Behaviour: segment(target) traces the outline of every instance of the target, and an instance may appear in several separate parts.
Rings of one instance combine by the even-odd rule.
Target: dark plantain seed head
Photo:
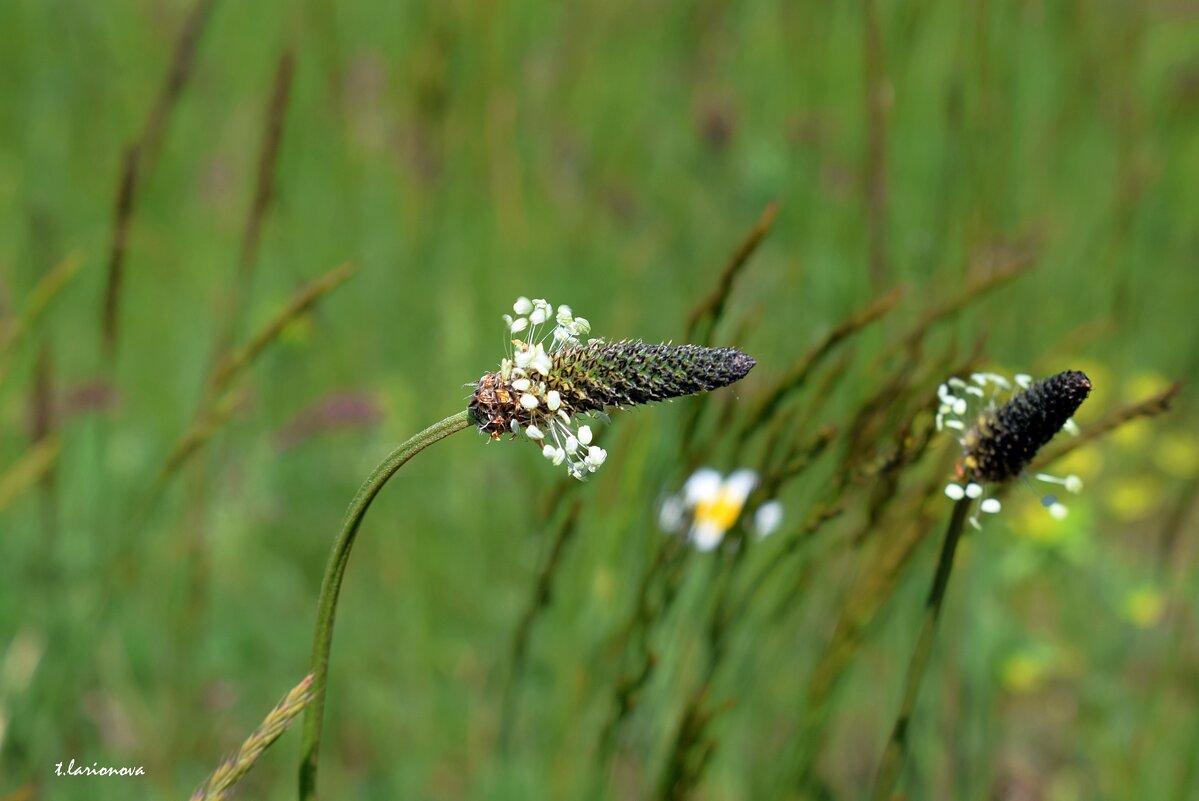
[[[1037,452],[1063,428],[1087,397],[1091,389],[1091,382],[1083,372],[1066,371],[1032,384],[1006,403],[983,411],[962,438],[964,452],[962,467],[966,480],[976,482],[1004,482],[1016,477],[1027,467]]]
[[[590,323],[566,306],[555,308],[542,299],[521,298],[512,307],[519,316],[504,318],[510,332],[528,338],[528,342],[514,338],[512,359],[504,359],[499,370],[483,375],[475,385],[469,409],[478,429],[495,440],[506,434],[523,434],[540,445],[544,456],[556,464],[567,462],[570,473],[580,479],[597,468],[607,456],[603,449],[590,445],[592,434],[589,426],[579,424],[575,416],[681,397],[724,387],[743,378],[757,362],[737,349],[620,341],[611,343],[598,339],[579,340],[590,331]],[[548,350],[544,343],[551,339],[548,331],[539,334],[539,326],[550,325],[556,322]]]

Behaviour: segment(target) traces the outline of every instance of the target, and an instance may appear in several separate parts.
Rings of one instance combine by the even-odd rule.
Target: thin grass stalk
[[[109,246],[103,308],[101,337],[105,355],[111,360],[115,356],[119,331],[119,307],[124,278],[124,268],[129,231],[137,194],[139,179],[139,147],[131,144],[124,152],[114,211],[113,224]]]
[[[343,526],[334,543],[325,571],[320,593],[310,667],[313,678],[313,699],[305,714],[299,778],[299,796],[302,801],[313,801],[317,796],[317,777],[328,669],[337,603],[346,567],[360,525],[374,499],[394,474],[411,458],[430,445],[473,424],[469,411],[462,411],[431,426],[410,438],[395,449],[379,464],[362,485],[349,506]]]
[[[973,501],[969,498],[963,498],[955,503],[940,554],[923,616],[920,630],[907,673],[901,705],[881,761],[872,794],[873,801],[889,801],[907,756],[909,726],[921,685],[930,659],[937,626],[942,609],[957,547]]]
[[[0,512],[32,486],[44,478],[53,467],[59,454],[59,443],[57,435],[51,434],[30,447],[10,468],[0,474]]]
[[[150,168],[156,161],[171,112],[175,107],[193,72],[196,49],[204,29],[210,17],[215,0],[196,0],[183,23],[174,47],[170,67],[140,134],[137,145],[142,164]]]
[[[538,574],[530,602],[521,617],[514,634],[511,651],[511,665],[502,701],[498,746],[501,753],[508,750],[515,721],[517,694],[524,675],[533,624],[539,614],[549,606],[553,584],[562,556],[575,534],[582,504],[576,499],[559,527],[544,563]]]
[[[190,801],[220,801],[227,798],[234,785],[242,779],[253,767],[266,749],[276,741],[290,726],[296,717],[306,708],[313,698],[313,677],[310,673],[284,697],[277,706],[270,711],[261,723],[233,755],[226,759],[194,793]]]
[[[876,0],[864,0],[862,42],[867,134],[866,151],[866,216],[871,284],[875,291],[880,291],[888,282],[890,275],[887,252],[888,157],[887,150],[887,131],[893,91],[886,75],[883,40]]]
[[[241,347],[231,351],[214,369],[211,381],[214,391],[218,392],[226,387],[242,372],[251,365],[264,350],[275,341],[287,326],[312,308],[317,301],[337,288],[354,274],[355,268],[351,263],[344,263],[310,282],[295,292],[285,307],[260,330],[251,340]]]
[[[8,372],[7,367],[11,356],[17,348],[36,328],[38,323],[51,303],[76,276],[83,264],[82,256],[77,252],[72,252],[52,268],[37,282],[29,296],[20,315],[11,321],[8,326],[0,330],[0,387],[3,385]]]
[[[844,341],[887,314],[902,298],[902,290],[895,289],[853,313],[831,331],[800,359],[750,415],[741,430],[742,438],[751,435],[770,419],[779,406],[790,396],[804,385],[816,367]]]
[[[735,282],[761,243],[770,232],[779,212],[780,204],[776,201],[767,204],[759,218],[730,257],[713,291],[697,304],[689,316],[685,341],[706,345],[711,345],[713,333],[720,321]]]

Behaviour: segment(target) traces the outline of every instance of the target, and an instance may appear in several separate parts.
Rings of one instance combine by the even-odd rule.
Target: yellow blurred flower
[[[1137,418],[1118,427],[1110,435],[1111,441],[1122,448],[1129,450],[1138,450],[1142,448],[1148,443],[1153,430],[1150,421],[1145,418]]]
[[[1014,532],[1016,536],[1025,539],[1044,545],[1051,545],[1058,544],[1064,540],[1067,529],[1061,521],[1046,513],[1042,504],[1033,498],[1018,504],[1016,514]]]
[[[1153,512],[1163,497],[1161,483],[1148,476],[1136,476],[1114,483],[1103,497],[1106,504],[1114,516],[1123,521],[1128,522],[1143,519]]]
[[[1085,482],[1092,479],[1102,471],[1104,463],[1103,453],[1100,447],[1094,444],[1089,444],[1071,452],[1053,463],[1052,469],[1059,473],[1079,475]]]
[[[1003,663],[1001,669],[1001,682],[1004,688],[1011,693],[1020,694],[1035,692],[1043,686],[1048,676],[1048,667],[1047,660],[1041,656],[1027,651],[1015,654],[1007,658]]]
[[[1123,394],[1124,400],[1130,403],[1139,401],[1161,392],[1171,386],[1172,382],[1162,374],[1154,372],[1141,372],[1125,383]]]
[[[1165,472],[1176,477],[1189,478],[1199,473],[1199,442],[1195,437],[1179,433],[1175,433],[1166,437],[1158,446],[1153,449],[1154,458],[1158,466]]]
[[[1124,598],[1122,611],[1126,620],[1138,627],[1144,629],[1152,628],[1159,624],[1166,610],[1166,598],[1162,592],[1156,588],[1148,585],[1133,590],[1127,593]]]

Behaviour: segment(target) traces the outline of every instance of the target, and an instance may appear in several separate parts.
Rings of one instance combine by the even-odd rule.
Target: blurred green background
[[[347,575],[331,668],[321,786],[327,798],[865,798],[894,715],[948,504],[938,496],[956,447],[941,437],[888,488],[867,469],[898,447],[943,375],[980,345],[977,363],[1040,375],[1083,368],[1096,386],[1080,424],[1198,376],[1199,8],[1190,2],[723,2],[436,3],[126,0],[99,3],[8,0],[0,19],[0,799],[184,799],[305,672],[323,561],[357,485],[399,440],[464,407],[471,383],[504,355],[503,314],[519,294],[571,305],[603,337],[683,341],[695,309],[769,202],[779,202],[775,226],[736,281],[712,342],[746,349],[760,363],[746,381],[713,396],[622,413],[597,436],[611,457],[590,483],[572,487],[530,448],[462,433],[418,456],[383,493],[366,521]],[[1059,524],[1022,487],[960,552],[901,787],[910,799],[1199,799],[1198,413],[1186,390],[1168,415],[1134,421],[1067,458],[1088,485]],[[837,428],[828,452],[778,490],[787,522],[772,538],[712,555],[674,552],[657,525],[658,504],[698,465],[764,468],[772,441],[806,441],[825,423]],[[739,448],[738,421],[841,321],[896,286],[905,292],[894,310],[841,345],[757,438]],[[908,526],[915,537],[864,617],[834,688],[817,711],[813,680],[872,569]],[[268,326],[303,285],[348,261],[355,275],[288,323],[226,388],[212,390],[214,364]],[[239,791],[243,798],[295,798],[296,730],[266,754]],[[933,326],[908,362],[891,349],[931,309],[998,272],[1029,268]],[[110,267],[119,189],[129,148],[138,156],[118,285]],[[756,589],[715,649],[707,620],[726,582]],[[53,763],[145,766],[143,779],[54,777]],[[810,536],[804,532],[835,486],[842,512]],[[687,710],[711,714],[697,743],[687,743]],[[617,711],[630,674],[644,679],[624,716]],[[554,564],[548,602],[533,602],[546,562]],[[672,758],[697,767],[675,783]],[[865,510],[889,492],[880,520]]]

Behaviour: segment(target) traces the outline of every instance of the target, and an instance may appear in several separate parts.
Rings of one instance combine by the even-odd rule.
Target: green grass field
[[[343,585],[327,691],[318,788],[327,799],[868,799],[900,702],[951,503],[942,493],[962,449],[933,426],[937,386],[951,374],[1086,371],[1095,388],[1077,416],[1081,438],[1060,434],[1043,453],[1051,473],[1080,475],[1085,486],[1059,522],[1019,480],[959,547],[895,792],[900,798],[970,800],[1199,799],[1199,413],[1192,390],[1199,373],[1199,8],[1190,2],[673,2],[360,3],[206,0],[10,1],[0,4],[0,801],[186,799],[307,672],[324,563],[359,483],[404,438],[466,407],[474,385],[510,348],[501,318],[520,295],[571,305],[602,338],[736,346],[758,360],[746,380],[709,394],[618,412],[594,430],[609,459],[589,482],[574,482],[527,445],[464,431],[418,455],[381,493],[363,524]],[[659,529],[660,507],[699,466],[755,469],[763,482],[714,552]],[[237,798],[296,799],[302,735],[297,721],[235,790]],[[779,499],[784,522],[766,539],[748,531],[754,507]],[[139,778],[54,775],[68,763],[145,769]]]

